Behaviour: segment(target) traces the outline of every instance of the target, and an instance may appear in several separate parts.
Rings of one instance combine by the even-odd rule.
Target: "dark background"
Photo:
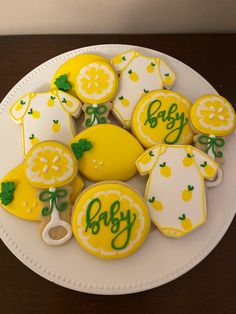
[[[0,314],[42,314],[46,313],[71,314],[121,313],[166,314],[164,313],[221,314],[236,313],[236,256],[235,249],[236,227],[234,221],[223,239],[208,257],[188,273],[174,281],[161,287],[137,294],[121,296],[100,296],[81,293],[69,290],[56,285],[40,277],[25,266],[0,241]],[[70,50],[96,44],[132,44],[154,49],[170,55],[189,65],[203,76],[217,89],[219,93],[230,101],[236,107],[236,60],[235,56],[236,40],[236,35],[209,35],[56,35],[34,36],[0,36],[0,102],[10,89],[26,74],[40,64],[57,55]]]

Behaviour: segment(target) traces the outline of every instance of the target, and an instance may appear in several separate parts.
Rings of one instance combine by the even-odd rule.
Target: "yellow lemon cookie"
[[[35,221],[40,221],[42,218],[41,212],[43,207],[43,203],[39,200],[38,195],[38,189],[34,188],[31,184],[29,184],[25,176],[24,164],[20,164],[20,165],[12,169],[7,175],[2,178],[0,188],[0,195],[3,191],[2,184],[12,182],[15,186],[11,203],[4,203],[0,200],[1,205],[4,209],[10,213],[15,216],[26,220]],[[84,185],[82,179],[77,175],[70,186],[71,186],[72,191],[70,195],[70,203],[73,204],[78,195],[81,191]]]
[[[127,180],[133,176],[136,172],[135,161],[143,152],[143,148],[139,143],[129,132],[118,126],[109,124],[98,125],[93,126],[83,131],[76,136],[70,144],[74,152],[78,159],[78,166],[79,172],[92,181],[113,180]],[[86,149],[86,142],[92,144]],[[80,148],[85,140],[85,148]],[[83,154],[80,153],[84,150]]]
[[[139,100],[134,110],[132,118],[132,130],[134,134],[143,145],[148,148],[159,143],[172,144],[189,144],[192,140],[193,134],[189,124],[189,114],[191,107],[191,103],[183,96],[175,92],[166,90],[159,90],[147,94]]]
[[[150,225],[149,213],[144,199],[137,192],[127,185],[117,181],[108,181],[99,183],[91,186],[84,191],[78,198],[74,207],[72,219],[72,227],[74,236],[80,245],[88,252],[98,257],[108,259],[115,259],[125,257],[135,252],[144,241],[149,231]]]
[[[51,89],[60,89],[64,91],[66,91],[74,96],[76,96],[75,87],[76,78],[81,68],[88,64],[89,63],[99,61],[100,61],[108,63],[110,61],[105,58],[98,55],[92,54],[82,54],[71,58],[60,66],[57,70],[52,79],[51,84]],[[58,79],[59,81],[59,86],[58,83]]]
[[[26,177],[29,183],[38,188],[56,188],[65,185],[69,183],[75,178],[77,171],[77,164],[76,159],[72,152],[64,145],[58,142],[45,141],[36,145],[31,149],[27,155],[24,163],[25,167]]]
[[[118,86],[118,80],[117,75],[113,68],[105,62],[97,61],[88,64],[81,68],[76,78],[75,86],[75,90],[78,97],[84,102],[91,104],[100,104],[105,102],[112,98],[115,94],[117,90]]]
[[[196,101],[193,105],[191,111],[191,122],[195,130],[199,133],[209,134],[219,136],[225,136],[230,134],[234,130],[236,122],[235,113],[234,109],[230,103],[226,99],[221,96],[211,94],[213,95],[207,95],[203,96]]]

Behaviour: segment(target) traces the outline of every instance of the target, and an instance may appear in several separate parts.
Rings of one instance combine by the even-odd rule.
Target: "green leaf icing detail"
[[[29,115],[32,115],[33,113],[33,109],[31,107],[30,110],[28,112]]]
[[[126,61],[126,57],[124,55],[122,58],[123,61]]]
[[[31,140],[35,138],[35,137],[33,133],[29,138]]]
[[[194,156],[188,153],[187,156],[188,158],[192,158]]]
[[[154,155],[153,151],[150,151],[149,154],[152,158]]]
[[[132,70],[131,69],[127,72],[130,74],[132,74]]]
[[[143,89],[144,93],[149,93],[149,90]]]
[[[185,214],[181,214],[183,215],[177,218],[182,221],[186,219],[186,215]]]
[[[57,189],[54,191],[44,190],[39,194],[39,198],[41,202],[50,202],[50,206],[45,206],[42,210],[42,215],[45,216],[50,215],[52,212],[54,208],[60,212],[63,211],[65,211],[68,206],[68,202],[63,202],[60,204],[58,204],[58,199],[61,199],[66,197],[68,193],[67,192],[65,189]]]
[[[54,125],[55,124],[58,124],[59,120],[53,120]]]
[[[151,66],[154,67],[156,66],[156,64],[152,62],[151,61]]]
[[[170,130],[170,131],[164,138],[164,143],[169,144],[174,144],[178,142],[181,135],[185,126],[188,124],[188,118],[186,117],[184,112],[179,113],[178,110],[178,105],[175,103],[171,104],[171,105],[168,110],[161,110],[162,104],[162,102],[158,99],[152,101],[149,105],[147,109],[147,117],[145,123],[144,121],[144,125],[149,124],[150,128],[158,128],[158,126],[159,120],[163,122],[166,122],[166,130]]]
[[[120,210],[120,201],[116,200],[111,203],[109,211],[102,211],[101,213],[102,205],[100,198],[95,198],[91,200],[87,207],[86,214],[86,225],[85,230],[86,234],[89,230],[94,236],[99,233],[102,222],[104,226],[110,228],[110,233],[116,234],[111,241],[111,245],[114,250],[121,250],[127,247],[131,236],[131,231],[136,219],[136,214],[131,212],[128,208],[126,212]],[[125,221],[128,224],[121,230],[121,222]],[[126,238],[124,239],[124,243],[120,243],[120,238],[125,234]]]
[[[189,191],[193,191],[194,189],[194,187],[190,185],[188,185],[188,189]]]
[[[73,143],[72,142],[71,147],[77,159],[79,159],[83,156],[84,152],[89,151],[93,146],[91,142],[86,139],[80,139],[78,143]]]
[[[27,103],[23,100],[21,100],[20,103],[21,105],[25,105]]]
[[[155,201],[155,197],[154,196],[148,200],[151,204],[152,203]]]
[[[72,86],[68,80],[67,75],[65,74],[63,75],[62,75],[55,79],[54,83],[57,87],[58,89],[63,91],[67,91],[71,90]]]
[[[163,74],[167,77],[169,76],[169,73],[167,73]]]
[[[10,204],[14,199],[14,193],[16,186],[14,182],[13,181],[9,182],[11,181],[7,182],[2,182],[1,185],[1,191],[0,195],[1,203],[6,206]]]
[[[206,161],[202,164],[199,165],[204,168],[205,167],[207,166],[207,161]]]
[[[52,100],[56,99],[54,98],[56,97],[51,95],[50,97]]]
[[[162,167],[165,167],[166,166],[166,162],[164,162],[158,166]]]

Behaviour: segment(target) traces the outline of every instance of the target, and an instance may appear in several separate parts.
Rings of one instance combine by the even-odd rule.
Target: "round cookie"
[[[64,91],[66,91],[74,96],[76,96],[75,87],[76,78],[78,73],[82,67],[89,63],[99,61],[109,63],[109,60],[101,56],[93,54],[82,54],[71,58],[61,65],[57,70],[52,79],[50,87],[52,89],[60,89]],[[61,88],[59,84],[55,84],[57,79],[58,79],[61,78]],[[63,82],[63,76],[64,78],[64,85]]]
[[[140,99],[134,110],[132,118],[132,130],[134,134],[143,145],[148,148],[160,143],[169,144],[189,144],[192,140],[193,134],[189,124],[189,115],[191,107],[191,102],[183,96],[173,91],[163,90],[160,90],[149,93]]]
[[[232,133],[235,127],[236,121],[234,108],[232,106],[226,99],[218,95],[211,94],[200,97],[192,106],[190,115],[191,121],[193,128],[196,133],[211,134],[217,136],[226,136]]]
[[[114,70],[108,63],[100,61],[96,61],[88,64],[82,67],[78,73],[76,77],[75,86],[75,90],[77,95],[79,99],[86,103],[93,104],[100,104],[105,102],[111,99],[115,94],[118,88],[118,80],[116,72]]]
[[[144,198],[133,189],[127,185],[118,181],[109,181],[99,183],[91,186],[81,193],[78,198],[74,207],[72,219],[72,227],[74,236],[80,245],[88,252],[98,257],[106,259],[115,259],[125,257],[135,252],[143,243],[149,231],[150,225],[149,213]]]
[[[139,143],[129,132],[118,126],[110,124],[102,124],[93,126],[79,133],[70,144],[74,152],[78,159],[78,169],[84,176],[93,181],[114,180],[118,180],[122,181],[127,180],[133,176],[134,176],[137,170],[135,166],[135,161],[144,151],[142,147]],[[85,152],[81,154],[81,145],[85,142],[92,144],[88,148],[84,147]]]

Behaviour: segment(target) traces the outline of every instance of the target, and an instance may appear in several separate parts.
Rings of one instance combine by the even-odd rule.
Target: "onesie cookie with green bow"
[[[197,134],[194,138],[195,145],[202,150],[208,154],[212,159],[216,159],[218,163],[222,163],[224,159],[223,158],[223,153],[222,149],[225,144],[225,140],[224,137],[231,134],[234,130],[236,122],[236,118],[234,109],[230,103],[223,97],[218,95],[211,94],[203,96],[196,100],[191,109],[190,117],[193,130]]]
[[[108,116],[111,109],[111,103],[108,102],[113,98],[117,91],[118,87],[118,78],[116,73],[112,67],[108,64],[104,62],[100,61],[96,61],[88,64],[81,68],[76,78],[75,89],[78,98],[84,102],[83,109],[85,115],[85,119],[83,125],[85,127],[89,127],[98,124],[102,124],[109,123]]]

